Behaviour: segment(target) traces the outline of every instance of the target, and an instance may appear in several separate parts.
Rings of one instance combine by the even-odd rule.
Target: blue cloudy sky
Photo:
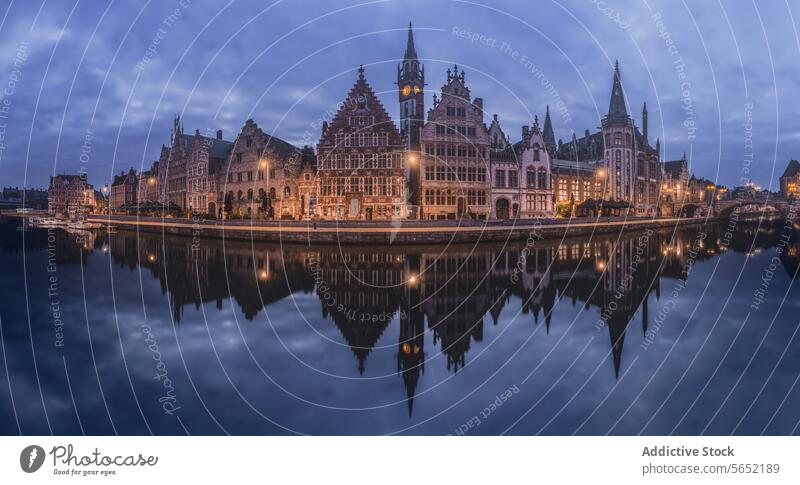
[[[398,110],[395,86],[396,64],[404,51],[408,20],[414,23],[417,48],[427,72],[427,105],[443,83],[449,65],[463,66],[473,95],[483,97],[487,113],[498,113],[506,132],[518,140],[521,126],[560,102],[562,107],[552,114],[557,138],[568,140],[573,132],[595,129],[607,108],[614,60],[619,59],[630,111],[640,126],[642,101],[648,102],[651,142],[660,137],[666,160],[688,153],[694,173],[731,186],[750,175],[757,184],[774,187],[788,159],[800,157],[800,131],[797,127],[800,53],[796,18],[800,21],[800,7],[787,2],[706,2],[586,0],[522,2],[518,1],[408,0],[348,1],[326,0],[241,1],[181,0],[100,1],[96,0],[6,0],[0,15],[0,185],[46,186],[50,174],[88,170],[90,181],[98,187],[123,168],[149,166],[168,139],[174,114],[181,113],[186,131],[222,129],[229,140],[247,118],[252,118],[266,131],[297,144],[315,144],[319,135],[316,121],[334,109],[354,81],[358,64],[365,64],[367,78],[396,119]]]

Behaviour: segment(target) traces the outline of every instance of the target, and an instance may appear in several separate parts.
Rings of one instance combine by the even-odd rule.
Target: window
[[[261,181],[264,179],[264,174],[262,170],[258,170],[257,173],[257,178],[260,182]]]
[[[269,190],[269,198],[273,200],[277,199],[276,195],[276,191],[274,187],[271,187]]]
[[[506,186],[505,177],[505,170],[500,169],[496,169],[495,174],[495,187],[499,188],[503,188]]]
[[[618,132],[614,134],[614,144],[617,145],[621,145],[622,143],[622,133]]]
[[[240,153],[236,153],[236,161],[237,163],[241,163],[242,161],[242,154]]]
[[[518,172],[515,170],[509,170],[508,173],[508,186],[511,188],[517,188],[518,186]]]
[[[533,156],[533,160],[536,161],[540,161],[540,149],[538,144],[535,144],[534,147]]]
[[[243,197],[243,193],[240,189],[237,193],[237,200],[241,201]]]
[[[528,167],[527,171],[526,172],[526,183],[527,187],[532,188],[536,186],[536,174],[535,170],[531,167]]]
[[[290,198],[291,194],[291,191],[289,186],[285,186],[284,191],[284,198]]]
[[[548,188],[547,179],[547,174],[545,169],[541,167],[538,171],[538,188],[542,189],[546,189]]]
[[[254,200],[253,199],[253,190],[251,189],[249,189],[247,193],[247,199],[250,201]]]

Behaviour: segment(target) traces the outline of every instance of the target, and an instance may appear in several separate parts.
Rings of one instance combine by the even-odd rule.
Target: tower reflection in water
[[[218,309],[227,298],[237,303],[246,319],[253,320],[263,308],[297,293],[317,296],[323,319],[334,324],[355,357],[358,372],[363,375],[371,352],[388,327],[399,325],[396,370],[405,385],[409,415],[413,410],[413,401],[426,364],[426,352],[442,352],[448,369],[456,374],[466,365],[471,344],[483,341],[484,325],[497,325],[500,314],[513,296],[521,301],[521,319],[533,326],[543,324],[548,335],[557,301],[599,310],[597,328],[608,332],[614,373],[619,377],[625,334],[635,317],[639,331],[646,333],[649,321],[648,297],[652,292],[659,298],[666,281],[686,282],[690,263],[710,258],[726,250],[755,251],[775,245],[781,227],[767,226],[740,229],[727,246],[722,238],[724,227],[708,226],[699,238],[699,231],[655,232],[559,241],[537,241],[531,245],[430,248],[398,247],[315,247],[253,244],[247,241],[209,240],[195,246],[190,238],[120,232],[84,240],[80,250],[109,249],[114,262],[132,269],[141,266],[159,280],[162,292],[168,296],[175,323],[179,326],[185,308],[215,302]],[[798,266],[797,242],[792,242],[780,259],[791,275]],[[430,332],[435,349],[425,349],[425,332]]]

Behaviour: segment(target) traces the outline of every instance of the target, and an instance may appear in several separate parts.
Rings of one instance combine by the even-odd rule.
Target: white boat
[[[46,227],[44,228],[53,227],[58,227],[63,224],[61,222],[51,217],[40,218],[35,224],[38,227]]]
[[[103,226],[99,223],[95,223],[83,221],[74,221],[76,222],[71,222],[66,225],[71,229],[81,230],[98,229]]]

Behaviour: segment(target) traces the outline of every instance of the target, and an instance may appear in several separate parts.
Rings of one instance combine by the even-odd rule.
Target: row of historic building
[[[186,133],[179,118],[175,118],[169,145],[162,146],[160,156],[150,169],[138,175],[133,169],[114,177],[110,190],[110,207],[113,212],[148,211],[201,214],[213,218],[232,217],[284,219],[377,220],[414,218],[430,220],[470,218],[477,219],[543,218],[569,214],[586,215],[594,214],[669,215],[688,200],[719,196],[719,186],[690,178],[686,159],[662,163],[658,139],[652,147],[648,135],[648,113],[644,104],[640,130],[628,112],[618,63],[614,68],[609,106],[599,131],[556,141],[548,107],[542,125],[536,116],[530,126],[521,126],[519,142],[512,143],[495,114],[487,124],[483,98],[472,95],[465,73],[456,66],[447,70],[444,84],[428,109],[425,105],[426,73],[417,52],[410,24],[406,49],[396,74],[400,118],[397,126],[366,79],[364,67],[331,121],[323,123],[317,148],[299,148],[265,132],[249,119],[233,141],[225,140],[222,133]]]

